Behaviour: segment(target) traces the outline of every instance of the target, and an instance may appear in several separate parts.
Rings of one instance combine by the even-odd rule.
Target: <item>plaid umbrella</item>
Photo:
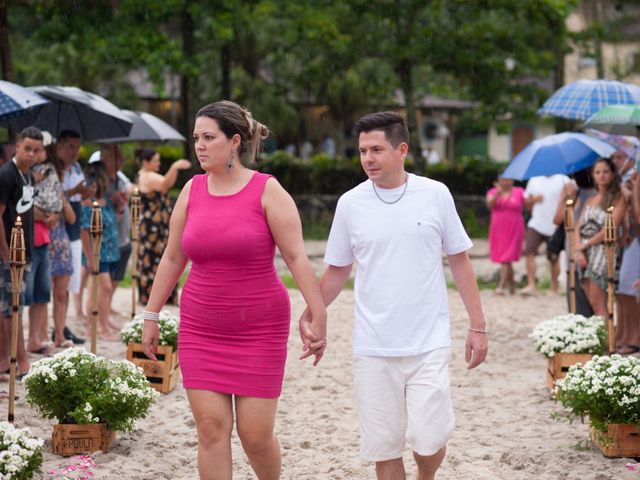
[[[578,80],[561,88],[549,97],[537,113],[542,116],[552,116],[578,120],[585,120],[605,106],[617,104],[640,104],[640,87],[633,85],[616,81],[602,80]]]
[[[636,136],[640,134],[640,105],[627,105],[622,104],[618,105],[609,105],[599,110],[588,119],[583,126],[590,127],[613,134],[620,135]]]
[[[0,81],[0,119],[7,119],[24,115],[31,111],[36,111],[49,101],[38,94],[28,89],[13,83],[5,81]]]
[[[557,133],[532,142],[517,155],[513,159],[501,176],[505,178],[524,180],[536,176],[547,176],[557,174],[570,174],[588,167],[594,163],[598,158],[611,156],[617,149],[600,140],[581,133],[569,132]]]

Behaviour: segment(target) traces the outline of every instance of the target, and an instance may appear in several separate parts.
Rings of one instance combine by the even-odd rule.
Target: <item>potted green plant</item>
[[[127,347],[127,359],[142,368],[148,380],[155,389],[162,393],[167,393],[174,389],[180,378],[180,372],[177,353],[179,316],[167,310],[160,311],[158,323],[159,335],[158,348],[156,354],[157,362],[148,359],[143,352],[142,339],[142,331],[144,323],[142,314],[136,315],[132,321],[121,330],[122,341]]]
[[[63,351],[50,358],[46,358],[34,363],[23,380],[26,390],[26,400],[46,418],[57,419],[59,425],[54,425],[53,444],[54,453],[69,455],[100,450],[107,451],[113,442],[116,431],[132,431],[136,421],[146,416],[157,395],[149,385],[142,371],[136,366],[126,360],[116,361],[105,359],[79,348],[72,348]]]
[[[640,431],[638,427],[640,423],[640,359],[630,356],[626,357],[616,354],[609,356],[595,356],[583,365],[575,365],[570,368],[565,378],[556,382],[556,396],[563,406],[569,409],[572,415],[583,418],[588,415],[591,428],[591,438],[607,457],[640,457]]]
[[[4,480],[28,480],[33,478],[34,474],[39,473],[43,460],[43,440],[32,437],[28,429],[20,429],[7,422],[0,422],[0,478]]]
[[[552,389],[556,380],[564,377],[570,366],[579,363],[583,363],[589,360],[596,354],[600,355],[604,353],[606,342],[606,332],[604,320],[599,316],[586,317],[576,314],[564,314],[539,323],[529,337],[533,341],[535,348],[549,359],[547,374],[547,386]]]

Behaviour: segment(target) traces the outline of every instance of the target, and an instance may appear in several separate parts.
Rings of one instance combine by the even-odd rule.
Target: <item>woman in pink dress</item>
[[[312,313],[313,321],[302,333],[304,358],[315,354],[314,366],[323,355],[326,344],[326,310],[315,274],[304,250],[300,219],[294,201],[274,178],[247,168],[240,160],[254,161],[260,143],[268,134],[267,128],[253,119],[247,110],[232,102],[224,101],[205,106],[197,113],[193,133],[196,154],[205,174],[197,175],[185,185],[176,203],[171,219],[168,243],[159,265],[144,315],[143,342],[147,356],[154,359],[158,340],[157,315],[190,260],[191,268],[181,296],[178,350],[184,385],[195,420],[198,436],[198,467],[201,479],[232,479],[231,434],[235,420],[237,433],[258,479],[277,479],[280,475],[280,445],[274,434],[275,412],[282,385],[290,320],[289,296],[274,266],[275,246],[279,249]]]
[[[524,188],[513,186],[513,180],[500,177],[486,195],[486,203],[491,212],[491,218],[489,232],[490,257],[493,262],[500,263],[500,278],[495,293],[503,296],[507,288],[512,294],[515,289],[514,273],[512,262],[520,260],[525,230],[523,214],[524,194]]]

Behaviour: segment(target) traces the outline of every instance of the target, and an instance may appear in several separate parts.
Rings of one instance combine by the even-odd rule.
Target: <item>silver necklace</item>
[[[27,173],[27,175],[26,179],[25,176],[20,169],[17,164],[15,157],[12,159],[15,166],[25,186],[31,186],[31,182],[29,177]]]
[[[403,189],[401,194],[395,200],[391,201],[387,201],[382,198],[379,194],[376,188],[375,183],[376,182],[372,181],[373,190],[378,199],[382,202],[386,204],[394,204],[398,202],[402,199],[406,192],[408,185],[408,174],[405,173],[405,178],[404,189]]]

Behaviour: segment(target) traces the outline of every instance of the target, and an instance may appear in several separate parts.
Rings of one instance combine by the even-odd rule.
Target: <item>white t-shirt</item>
[[[528,182],[525,191],[525,197],[537,195],[542,195],[543,201],[533,205],[531,216],[527,226],[546,236],[551,236],[555,231],[557,227],[553,222],[557,206],[562,189],[565,184],[571,181],[566,175],[557,174],[550,176],[542,176],[532,177]]]
[[[64,173],[62,185],[65,192],[75,187],[81,182],[86,179],[81,167],[78,162],[74,162],[71,166],[65,168]],[[69,201],[74,202],[82,202],[82,196],[79,192],[69,197]]]
[[[355,325],[353,339],[354,354],[390,357],[415,355],[451,345],[447,294],[442,255],[452,255],[468,250],[472,245],[456,212],[452,196],[445,185],[427,178],[409,174],[407,190],[401,200],[394,204],[386,204],[376,197],[371,180],[367,180],[343,195],[338,202],[325,253],[325,263],[336,266],[346,266],[357,261],[355,281]],[[378,189],[380,196],[390,202],[402,194],[405,185],[395,189]]]

